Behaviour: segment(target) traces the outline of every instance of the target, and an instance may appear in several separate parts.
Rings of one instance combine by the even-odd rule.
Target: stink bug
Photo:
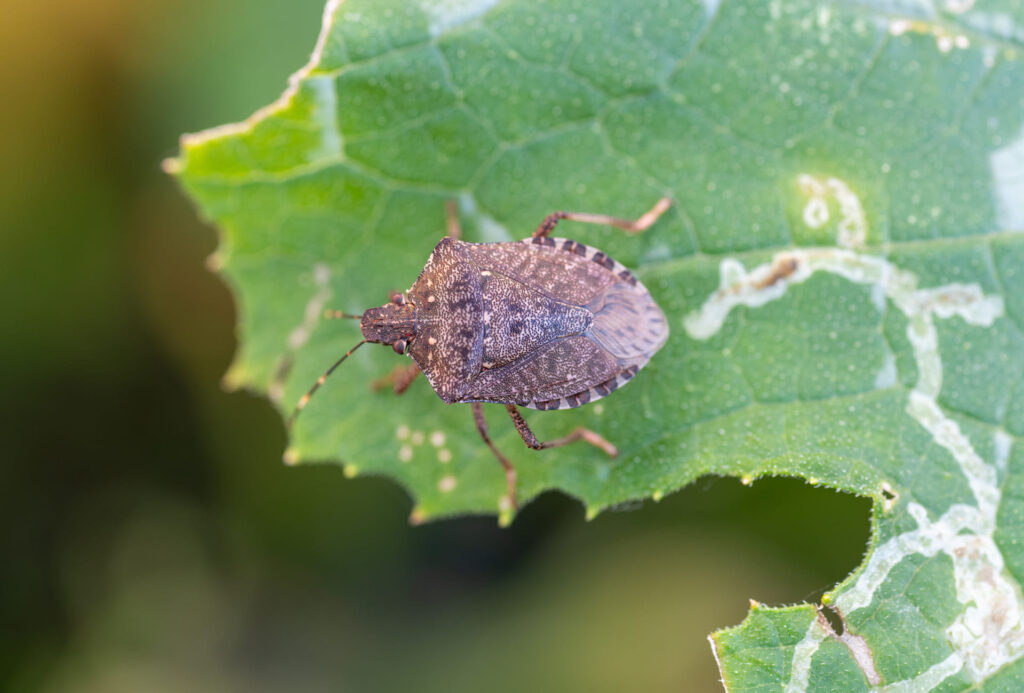
[[[288,422],[289,426],[324,381],[350,354],[367,342],[389,345],[399,354],[410,354],[413,364],[398,367],[386,381],[401,395],[422,371],[445,404],[470,403],[478,432],[506,471],[508,502],[516,506],[515,468],[491,441],[481,403],[503,403],[526,445],[538,451],[584,440],[615,457],[618,449],[595,432],[580,427],[558,440],[538,442],[517,407],[545,410],[575,408],[606,396],[632,378],[666,342],[669,332],[665,316],[641,282],[627,269],[605,253],[573,240],[549,236],[561,219],[615,226],[630,233],[643,232],[672,204],[665,197],[635,222],[602,215],[556,212],[546,217],[529,238],[517,242],[477,243],[462,242],[454,205],[448,204],[448,235],[435,246],[416,282],[404,293],[393,292],[388,303],[355,316],[328,310],[328,316],[359,319],[364,339],[334,363],[299,401]]]

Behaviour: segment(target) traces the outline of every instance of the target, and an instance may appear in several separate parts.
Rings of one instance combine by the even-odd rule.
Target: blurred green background
[[[626,508],[586,523],[579,503],[550,493],[528,507],[509,530],[498,530],[494,518],[468,518],[409,528],[410,502],[396,485],[376,479],[346,480],[335,466],[285,468],[279,460],[285,443],[283,424],[265,400],[218,386],[235,346],[232,297],[203,264],[217,239],[158,165],[175,152],[178,134],[240,119],[276,97],[313,47],[323,9],[319,1],[13,0],[0,26],[0,144],[4,165],[0,190],[0,279],[6,304],[0,353],[1,398],[0,529],[0,687],[12,691],[514,691],[716,691],[717,672],[705,636],[713,629],[739,623],[753,598],[772,605],[814,599],[857,566],[869,534],[869,502],[782,478],[744,487],[732,479],[707,479],[657,504]],[[475,437],[468,411],[466,435]]]

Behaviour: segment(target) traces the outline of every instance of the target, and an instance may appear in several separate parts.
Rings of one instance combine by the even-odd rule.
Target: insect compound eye
[[[405,354],[407,346],[407,342],[405,339],[401,339],[394,342],[392,346],[394,350],[397,354],[401,355]]]

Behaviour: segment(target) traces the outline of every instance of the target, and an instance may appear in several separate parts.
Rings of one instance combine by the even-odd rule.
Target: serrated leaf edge
[[[241,121],[223,124],[194,133],[183,134],[180,138],[181,155],[165,159],[162,163],[162,167],[165,172],[172,175],[182,174],[184,167],[183,159],[187,150],[218,138],[241,135],[251,132],[255,126],[265,119],[288,107],[300,88],[301,84],[319,64],[333,25],[335,15],[345,0],[327,0],[323,13],[321,27],[314,49],[307,63],[289,76],[287,86],[280,96],[272,102],[258,109]]]
[[[926,508],[912,501],[906,507],[919,526],[874,548],[861,568],[823,600],[846,614],[869,605],[891,570],[905,557],[917,553],[930,557],[941,551],[953,560],[957,599],[965,607],[945,632],[954,653],[914,678],[892,683],[875,690],[913,692],[930,690],[950,676],[963,670],[972,681],[979,682],[1024,654],[1024,605],[1019,584],[1009,575],[994,536],[1001,491],[997,484],[997,467],[1006,465],[1012,441],[1008,433],[999,429],[994,435],[995,464],[984,462],[956,422],[945,414],[937,402],[943,375],[935,318],[948,319],[957,316],[973,326],[988,327],[1005,314],[1002,296],[985,294],[979,285],[955,283],[919,290],[917,276],[880,256],[858,253],[847,248],[823,247],[779,252],[770,261],[749,271],[737,260],[729,257],[720,263],[720,286],[699,309],[686,316],[684,326],[693,339],[707,339],[717,333],[734,307],[756,308],[782,297],[790,286],[806,281],[816,272],[827,272],[856,283],[876,286],[908,319],[907,334],[920,377],[909,394],[906,412],[931,434],[933,441],[951,454],[969,483],[976,505],[954,504],[938,520],[930,521]],[[786,692],[807,691],[811,659],[828,634],[816,618],[794,651]],[[899,503],[898,495],[889,484],[875,495],[887,498],[889,508]],[[725,676],[712,635],[712,646],[724,682]]]

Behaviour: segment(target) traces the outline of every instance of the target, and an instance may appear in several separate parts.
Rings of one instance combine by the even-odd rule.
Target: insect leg
[[[408,365],[399,365],[390,373],[385,377],[374,380],[371,384],[371,388],[376,391],[389,387],[393,387],[395,394],[400,395],[404,393],[421,372],[417,364],[414,362]]]
[[[461,240],[461,228],[459,223],[457,206],[455,200],[448,200],[446,204],[447,236],[455,240]]]
[[[396,374],[394,385],[394,391],[396,395],[400,395],[404,393],[421,372],[419,366],[414,362],[407,367]]]
[[[508,497],[514,509],[518,507],[516,496],[516,471],[511,463],[497,448],[491,440],[488,434],[488,428],[481,403],[475,402],[471,404],[473,416],[478,430],[483,439],[502,466],[505,471],[508,493]]]
[[[671,206],[671,198],[663,197],[648,211],[635,220],[628,220],[606,215],[558,211],[547,216],[532,234],[534,238],[548,236],[560,220],[565,219],[581,222],[608,225],[621,229],[629,233],[638,233],[644,231],[656,222],[659,217]]]
[[[581,427],[576,428],[567,436],[554,440],[543,442],[538,440],[515,405],[505,405],[518,432],[527,446],[536,450],[546,449],[563,446],[580,440],[584,440],[594,446],[599,448],[613,458],[619,454],[617,448],[597,433]]]

